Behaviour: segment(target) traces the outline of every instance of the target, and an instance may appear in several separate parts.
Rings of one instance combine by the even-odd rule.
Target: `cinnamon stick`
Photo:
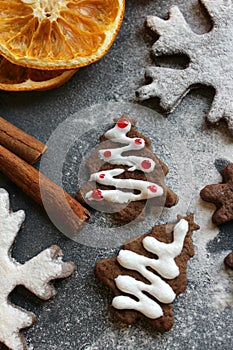
[[[51,220],[60,231],[69,236],[74,236],[81,228],[85,222],[90,217],[90,213],[83,206],[60,187],[53,182],[36,169],[2,146],[0,144],[0,171],[19,187],[38,204],[44,207]]]
[[[41,156],[46,150],[47,146],[33,137],[21,130],[5,120],[0,116],[0,144],[23,159],[30,164],[34,164]]]

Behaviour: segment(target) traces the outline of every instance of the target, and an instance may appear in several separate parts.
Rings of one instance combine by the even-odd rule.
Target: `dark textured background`
[[[151,136],[160,137],[163,145],[169,144],[170,155],[175,154],[179,158],[180,147],[177,143],[177,135],[184,140],[187,147],[185,151],[192,164],[191,177],[187,176],[189,172],[187,164],[177,170],[180,177],[179,196],[189,198],[187,210],[195,212],[197,222],[203,227],[194,237],[196,256],[189,265],[187,291],[174,302],[175,326],[168,334],[160,335],[146,323],[140,322],[130,327],[125,326],[112,319],[107,310],[108,303],[112,300],[108,290],[95,280],[93,269],[96,261],[101,258],[114,255],[118,249],[92,248],[69,240],[54,227],[43,210],[36,205],[5,177],[0,176],[0,185],[10,192],[13,210],[24,209],[26,213],[25,225],[18,235],[13,251],[14,257],[22,263],[52,244],[57,244],[64,250],[65,260],[73,260],[77,265],[77,273],[67,280],[56,282],[58,293],[55,299],[43,303],[20,287],[12,295],[12,301],[37,315],[37,320],[34,326],[25,332],[28,345],[31,350],[87,350],[174,349],[216,349],[227,350],[233,348],[232,329],[232,311],[233,299],[232,276],[226,275],[222,262],[224,257],[232,248],[233,223],[220,226],[220,230],[212,225],[210,219],[214,206],[204,204],[199,197],[199,190],[207,184],[222,181],[218,171],[226,161],[233,161],[233,152],[232,141],[224,124],[209,128],[205,122],[205,115],[208,110],[213,97],[213,90],[204,87],[190,93],[177,109],[166,119],[161,118],[161,123],[166,123],[166,132],[159,134],[158,130],[150,130]],[[156,14],[164,18],[170,5],[178,4],[193,29],[200,34],[211,29],[211,23],[206,13],[196,0],[185,1],[181,0],[126,0],[126,13],[120,33],[108,54],[99,62],[79,70],[69,82],[60,88],[45,92],[17,93],[0,92],[0,115],[32,135],[46,143],[52,133],[61,122],[74,113],[93,104],[111,101],[120,102],[134,102],[134,91],[144,82],[143,72],[146,65],[152,64],[149,50],[154,40],[146,32],[143,26],[146,15]],[[69,153],[64,169],[64,188],[73,195],[78,188],[69,176],[69,166],[73,171],[73,165],[69,165],[69,159],[76,156],[75,146]],[[182,58],[156,60],[162,66],[183,67],[186,61]],[[175,209],[167,214],[168,220],[174,221],[177,213]],[[146,104],[159,112],[158,100]],[[91,141],[89,133],[83,136],[87,144]],[[182,184],[188,185],[187,190],[182,189]],[[176,210],[185,210],[185,204]],[[182,164],[182,159],[177,161],[177,165]],[[173,171],[172,161],[169,165]],[[99,121],[96,117],[96,128]]]

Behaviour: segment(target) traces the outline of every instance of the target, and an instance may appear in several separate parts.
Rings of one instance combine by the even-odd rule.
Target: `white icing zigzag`
[[[131,167],[127,171],[141,170],[148,173],[153,171],[155,167],[155,163],[152,159],[148,158],[141,157],[135,156],[122,156],[122,153],[129,151],[135,150],[137,151],[142,149],[145,147],[145,143],[144,139],[140,138],[130,138],[125,135],[130,131],[131,127],[131,123],[128,119],[122,118],[116,123],[115,127],[105,133],[105,137],[109,140],[116,143],[126,144],[127,146],[122,147],[114,149],[110,149],[100,150],[99,153],[101,159],[111,164],[118,165],[126,165]]]
[[[173,232],[174,238],[173,242],[169,244],[158,241],[156,238],[148,236],[144,238],[142,242],[145,249],[150,252],[156,255],[159,259],[151,259],[128,250],[121,250],[117,258],[120,265],[127,269],[137,271],[151,283],[149,285],[130,276],[124,275],[118,276],[115,280],[117,287],[123,292],[135,296],[138,300],[138,301],[128,296],[118,296],[113,299],[112,305],[118,309],[133,309],[142,313],[147,317],[151,319],[155,319],[163,316],[163,311],[159,304],[153,299],[148,296],[149,294],[160,302],[167,304],[172,303],[176,295],[168,283],[162,280],[163,279],[148,269],[148,266],[160,274],[159,275],[166,279],[174,279],[180,274],[179,269],[174,259],[179,256],[182,251],[186,234],[188,233],[189,225],[185,219],[181,219],[176,225]],[[144,292],[148,293],[147,296]]]
[[[114,177],[124,173],[124,169],[113,169],[96,173],[91,175],[90,181],[95,181],[101,184],[108,186],[114,186],[118,188],[135,190],[134,189],[141,191],[139,194],[135,194],[132,192],[125,192],[118,190],[105,190],[103,191],[99,190],[89,191],[86,195],[87,200],[100,200],[104,199],[111,202],[116,203],[127,203],[130,201],[135,201],[147,199],[152,198],[163,195],[163,189],[159,186],[153,183],[141,180],[118,179],[114,179]]]
[[[114,169],[112,170],[104,171],[92,174],[89,181],[95,181],[102,185],[111,186],[122,189],[131,189],[132,192],[124,192],[120,190],[100,190],[96,189],[87,193],[85,198],[89,200],[97,200],[97,201],[105,199],[107,201],[115,203],[127,203],[133,201],[137,201],[157,197],[163,195],[163,188],[155,184],[147,181],[128,179],[115,179],[114,177],[126,172],[122,169]],[[139,151],[145,147],[145,141],[141,138],[131,138],[126,135],[131,130],[131,124],[129,120],[125,118],[120,118],[114,127],[105,133],[105,137],[115,143],[126,144],[126,146],[113,149],[105,149],[99,151],[99,157],[106,162],[115,165],[125,165],[130,167],[128,171],[142,170],[145,173],[149,173],[153,171],[155,167],[155,162],[150,158],[141,157],[132,155],[124,156],[121,154],[132,150]],[[140,194],[134,194],[133,190],[137,190],[141,191]]]

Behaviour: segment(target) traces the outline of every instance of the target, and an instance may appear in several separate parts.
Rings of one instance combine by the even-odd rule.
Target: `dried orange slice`
[[[46,90],[54,88],[59,86],[63,84],[71,78],[75,73],[78,69],[68,70],[42,70],[24,67],[13,64],[7,60],[2,56],[0,56],[0,90],[11,91],[19,91],[42,90]]]
[[[18,66],[10,62],[2,56],[0,56],[0,90],[11,91],[20,91],[41,90],[45,90],[52,89],[59,86],[63,84],[67,81],[76,73],[78,69],[64,70],[45,70],[29,68]]]
[[[0,0],[0,53],[9,60],[15,64],[40,69],[72,69],[87,65],[99,59],[107,52],[114,40],[120,27],[123,17],[125,0],[11,0]]]

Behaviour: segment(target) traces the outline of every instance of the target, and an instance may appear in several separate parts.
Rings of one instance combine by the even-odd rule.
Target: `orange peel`
[[[69,70],[42,70],[24,67],[13,64],[4,58],[5,57],[0,56],[0,90],[11,91],[21,91],[42,90],[46,90],[54,88],[59,86],[63,84],[67,81],[76,73],[77,69]]]

